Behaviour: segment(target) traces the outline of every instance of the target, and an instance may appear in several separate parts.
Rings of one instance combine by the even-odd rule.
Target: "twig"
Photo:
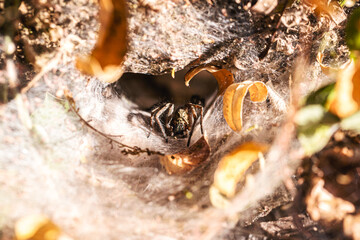
[[[82,122],[89,128],[95,132],[108,139],[112,142],[114,142],[119,145],[120,148],[127,148],[122,151],[124,154],[128,154],[135,155],[141,153],[145,153],[149,155],[152,154],[163,156],[166,155],[160,152],[147,149],[142,149],[138,147],[134,146],[130,146],[122,143],[112,138],[111,137],[111,136],[115,137],[119,137],[119,135],[110,135],[102,132],[91,125],[81,116],[76,108],[75,102],[70,93],[66,92],[65,93],[66,98],[70,104],[70,107],[73,112],[78,116],[81,122]]]

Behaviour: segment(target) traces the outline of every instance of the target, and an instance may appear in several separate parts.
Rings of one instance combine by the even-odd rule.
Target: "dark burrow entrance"
[[[205,107],[209,106],[215,97],[217,92],[218,87],[216,79],[211,74],[206,71],[202,71],[191,80],[190,87],[185,86],[184,81],[184,77],[188,70],[188,68],[175,73],[175,78],[172,77],[171,74],[159,75],[158,76],[152,75],[129,73],[125,73],[121,78],[121,79],[114,84],[114,90],[118,93],[126,97],[133,102],[142,110],[149,111],[151,107],[160,102],[165,101],[175,104],[175,108],[176,108],[189,102],[192,96],[197,95],[205,100]]]

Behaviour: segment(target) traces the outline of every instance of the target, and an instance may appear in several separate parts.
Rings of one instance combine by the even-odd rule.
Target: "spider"
[[[164,102],[157,104],[153,107],[151,111],[151,116],[150,123],[152,130],[156,121],[166,142],[168,142],[168,135],[175,138],[183,138],[188,137],[187,147],[189,146],[191,138],[196,121],[200,114],[200,120],[201,134],[203,134],[203,115],[204,99],[196,95],[191,97],[190,102],[176,109],[174,113],[174,104],[169,102]]]

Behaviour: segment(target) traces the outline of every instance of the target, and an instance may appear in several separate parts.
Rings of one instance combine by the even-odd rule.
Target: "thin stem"
[[[134,146],[130,146],[122,143],[110,137],[119,137],[119,135],[110,135],[102,132],[91,125],[79,114],[78,109],[76,109],[75,101],[74,100],[69,93],[65,94],[67,100],[68,100],[71,110],[79,117],[80,121],[86,125],[89,128],[100,135],[114,142],[119,145],[120,148],[127,148],[123,150],[124,155],[125,154],[129,154],[134,155],[141,153],[145,153],[149,155],[152,154],[163,156],[166,155],[160,152],[147,149],[142,149],[138,147]]]

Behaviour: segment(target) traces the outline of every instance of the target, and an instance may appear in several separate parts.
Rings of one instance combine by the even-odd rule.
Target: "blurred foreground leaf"
[[[298,111],[295,117],[295,122],[297,125],[297,130],[298,138],[306,154],[310,155],[322,149],[327,144],[331,137],[338,127],[336,123],[340,120],[337,117],[326,111],[324,107],[319,104],[315,104],[313,105],[309,105],[304,107]]]
[[[227,207],[229,205],[230,201],[227,197],[220,192],[220,190],[213,185],[212,185],[209,190],[209,197],[211,202],[214,207],[223,209]]]
[[[337,127],[330,125],[323,124],[319,124],[311,128],[309,128],[305,130],[298,133],[298,138],[307,155],[311,155],[319,151],[326,146],[326,145],[335,131],[337,130]]]
[[[229,198],[233,197],[236,192],[236,187],[239,181],[243,178],[246,171],[259,157],[263,153],[268,150],[268,146],[264,144],[252,142],[248,142],[243,144],[221,159],[214,175],[214,181],[213,186],[222,194]]]
[[[37,240],[56,240],[61,238],[64,239],[71,239],[66,236],[61,232],[60,228],[56,225],[44,215],[29,215],[18,220],[15,225],[15,234],[16,240],[30,240],[28,239]]]
[[[333,98],[329,102],[329,106],[330,112],[335,114],[341,118],[347,117],[353,114],[360,109],[360,63],[355,64],[353,61],[345,68],[340,70],[337,76],[337,81],[335,87],[335,92]]]
[[[340,127],[344,130],[349,130],[354,131],[358,133],[360,133],[360,111],[359,111],[354,114],[346,118],[342,119],[342,120],[340,123]]]
[[[307,127],[310,125],[318,124],[323,118],[326,112],[324,108],[320,105],[318,104],[314,104],[316,105],[312,105],[306,106],[300,109],[297,113],[295,117],[295,122],[298,126],[303,127]]]
[[[328,112],[327,112],[325,108],[319,104],[314,104],[303,107],[297,113],[295,117],[295,122],[297,126],[303,129],[310,128],[319,124],[334,124],[338,122],[339,122],[339,118],[332,114]]]
[[[127,22],[126,18],[127,14],[125,0],[100,0],[100,20],[101,26],[97,42],[95,47],[90,55],[81,57],[77,59],[76,66],[79,70],[86,74],[92,75],[98,77],[101,81],[111,83],[117,81],[121,76],[123,72],[122,65],[127,49]]]
[[[242,128],[242,117],[243,103],[244,99],[248,92],[250,93],[250,97],[251,101],[256,102],[262,102],[266,100],[268,93],[267,88],[265,84],[259,81],[244,81],[244,82],[232,84],[226,90],[224,94],[223,103],[223,111],[224,117],[229,126],[235,131],[240,131]]]
[[[343,227],[345,235],[346,235],[349,237],[350,237],[355,240],[359,240],[360,238],[360,215],[358,212],[358,214],[354,216],[349,214],[349,215],[346,216],[343,222]]]

